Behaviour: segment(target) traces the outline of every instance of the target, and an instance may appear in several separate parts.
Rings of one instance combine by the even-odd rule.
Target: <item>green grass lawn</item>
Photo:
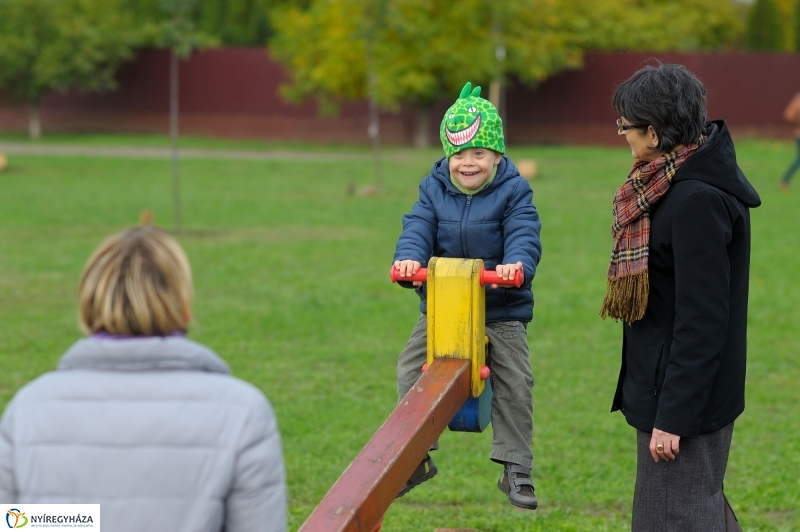
[[[347,196],[347,185],[352,179],[360,186],[372,183],[373,164],[369,157],[344,162],[187,160],[182,163],[184,233],[178,236],[193,264],[196,292],[192,338],[212,347],[231,364],[234,374],[259,386],[275,406],[283,439],[290,498],[290,529],[295,531],[395,406],[395,361],[418,315],[416,295],[389,283],[388,270],[403,216],[417,198],[417,185],[439,152],[431,149],[403,159],[389,150],[384,168],[384,192],[371,196]],[[610,248],[611,197],[631,166],[630,154],[623,144],[618,149],[562,147],[511,147],[511,158],[535,157],[541,173],[532,183],[543,224],[543,257],[534,285],[537,309],[528,333],[535,379],[534,479],[541,507],[534,513],[513,508],[495,485],[502,469],[488,460],[491,434],[444,433],[436,459],[439,475],[392,505],[385,518],[383,531],[432,531],[436,528],[470,528],[482,531],[620,531],[629,529],[635,462],[635,433],[619,414],[609,415],[620,359],[621,325],[598,318]],[[169,161],[78,157],[12,156],[8,170],[0,174],[0,409],[23,384],[55,366],[60,356],[77,337],[76,284],[85,259],[104,237],[137,222],[141,209],[153,209],[156,224],[172,228]],[[753,228],[747,409],[737,422],[725,490],[746,530],[800,531],[800,227],[799,190],[781,193],[776,183],[794,153],[789,142],[745,140],[738,144],[740,164],[761,194],[764,205],[752,212]],[[248,145],[208,143],[213,147],[259,147]],[[65,136],[64,143],[86,142]]]

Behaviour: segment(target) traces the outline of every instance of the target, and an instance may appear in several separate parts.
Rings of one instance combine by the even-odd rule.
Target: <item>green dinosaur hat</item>
[[[463,88],[458,99],[446,112],[440,127],[440,138],[447,158],[464,149],[478,147],[490,149],[496,152],[505,153],[502,121],[497,110],[492,103],[480,96],[481,87],[477,86],[473,89],[471,83],[467,82]]]

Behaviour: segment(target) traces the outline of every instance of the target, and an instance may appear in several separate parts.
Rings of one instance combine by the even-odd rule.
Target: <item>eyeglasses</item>
[[[638,125],[632,124],[624,124],[621,118],[616,120],[616,124],[618,128],[618,132],[621,133],[628,130],[633,129],[644,129],[650,126],[643,124]]]

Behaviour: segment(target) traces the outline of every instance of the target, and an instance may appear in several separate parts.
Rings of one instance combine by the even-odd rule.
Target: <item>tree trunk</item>
[[[493,11],[494,20],[493,18],[492,38],[495,45],[495,59],[496,59],[494,79],[490,82],[490,90],[489,99],[497,110],[502,121],[506,122],[505,107],[505,98],[504,81],[506,50],[502,39],[505,14],[503,9],[497,9]]]
[[[430,113],[431,107],[427,106],[416,106],[416,117],[414,135],[414,146],[417,148],[426,148],[430,147]]]
[[[504,123],[506,118],[505,113],[505,88],[501,76],[497,76],[499,77],[490,82],[489,98],[490,102],[494,105]]]
[[[39,101],[29,104],[29,124],[28,126],[29,138],[33,140],[37,140],[41,138],[41,119]]]
[[[180,233],[182,229],[181,196],[180,193],[180,176],[178,143],[179,131],[179,57],[176,51],[173,49],[170,56],[170,128],[172,175],[173,213],[175,233]]]
[[[382,191],[383,187],[382,162],[382,156],[380,132],[379,112],[377,101],[377,86],[374,62],[374,45],[372,33],[367,41],[367,55],[369,106],[369,120],[368,135],[372,141],[372,146],[375,168],[375,187],[376,191]]]

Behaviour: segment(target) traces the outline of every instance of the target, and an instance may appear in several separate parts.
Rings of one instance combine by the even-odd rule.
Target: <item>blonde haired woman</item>
[[[162,230],[148,225],[128,230],[108,238],[89,258],[80,282],[79,297],[81,325],[90,336],[77,342],[63,356],[56,371],[43,375],[17,392],[0,419],[0,501],[20,503],[100,503],[103,529],[121,532],[151,529],[194,532],[286,531],[286,491],[280,438],[272,408],[258,389],[229,375],[229,368],[213,351],[184,337],[191,316],[192,286],[189,263],[178,243]]]

